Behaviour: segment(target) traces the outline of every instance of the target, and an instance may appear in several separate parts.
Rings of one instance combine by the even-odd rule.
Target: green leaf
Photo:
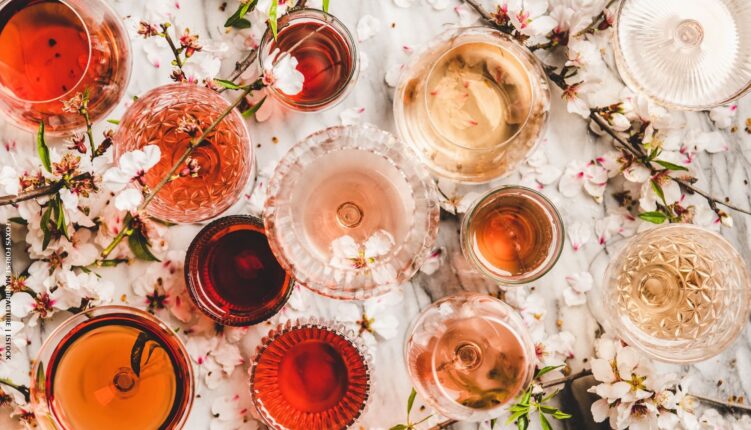
[[[415,389],[413,387],[412,389],[408,399],[407,406],[407,414],[408,418],[410,413],[411,413],[416,395],[417,394]]]
[[[645,221],[650,222],[656,224],[660,224],[664,223],[667,219],[667,215],[661,212],[657,211],[652,211],[650,212],[646,212],[639,214],[639,218]]]
[[[45,127],[43,121],[39,123],[39,127],[37,135],[37,151],[42,164],[47,171],[51,173],[52,170],[51,165],[49,150],[45,142]]]
[[[539,409],[543,412],[548,414],[552,414],[556,412],[557,410],[557,408],[552,407],[544,405],[539,405]]]
[[[107,119],[106,121],[111,124],[115,125],[119,125],[120,124],[120,120],[116,119]]]
[[[251,28],[251,22],[245,18],[241,18],[232,24],[232,28],[239,29],[246,29]]]
[[[665,199],[664,192],[662,188],[655,180],[651,179],[650,184],[652,188],[655,193],[662,201],[667,206]]]
[[[524,394],[521,401],[519,403],[520,405],[529,406],[529,402],[531,397],[531,389],[528,389]]]
[[[250,117],[256,113],[261,107],[265,101],[267,97],[265,95],[260,101],[242,113],[243,117],[247,118]]]
[[[551,425],[546,417],[543,413],[538,414],[540,418],[540,422],[543,430],[553,430]]]
[[[553,414],[553,417],[558,420],[570,419],[572,416],[572,415],[562,411],[558,410]]]
[[[409,428],[405,425],[403,424],[399,424],[394,426],[393,426],[388,430],[406,430]]]
[[[270,8],[268,12],[269,18],[269,26],[271,29],[275,41],[277,38],[277,18],[278,0],[272,0]]]
[[[51,239],[51,231],[49,227],[50,217],[51,219],[52,209],[53,209],[51,204],[49,204],[43,213],[42,217],[40,221],[40,227],[44,234],[43,243],[43,251],[47,248]]]
[[[491,419],[489,425],[490,423],[490,428],[491,430],[495,427],[497,420],[498,419]]]
[[[559,365],[557,366],[548,366],[541,369],[535,374],[535,379],[539,379],[542,376],[550,372],[558,369],[564,367],[564,365]]]
[[[218,85],[231,90],[238,90],[243,88],[243,87],[231,81],[222,79],[215,78],[214,80]]]
[[[139,230],[135,230],[128,238],[128,243],[129,247],[135,256],[139,259],[146,261],[160,261],[151,251],[149,247],[148,241]]]
[[[523,416],[526,416],[528,413],[528,409],[523,411],[518,411],[512,414],[507,420],[506,424],[509,424],[516,421],[518,424],[518,420]]]
[[[328,12],[329,6],[329,0],[323,0],[322,4],[322,8],[324,12]]]
[[[517,428],[520,430],[527,430],[529,426],[529,420],[528,416],[525,415],[518,418],[517,423]]]
[[[59,232],[70,241],[70,238],[67,231],[67,225],[65,215],[64,206],[58,193],[55,199],[56,221],[56,225]]]
[[[10,222],[15,223],[21,225],[28,225],[28,221],[21,217],[12,217],[7,220]]]
[[[661,160],[655,160],[653,161],[666,169],[674,171],[688,171],[687,167],[682,166],[669,162]]]
[[[227,20],[224,25],[226,27],[234,27],[239,21],[243,19],[246,14],[254,9],[256,5],[258,0],[253,0],[241,5],[238,8]]]

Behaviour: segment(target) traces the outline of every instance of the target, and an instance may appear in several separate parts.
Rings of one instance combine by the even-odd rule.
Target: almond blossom
[[[367,270],[376,284],[381,285],[386,285],[394,283],[396,279],[396,269],[390,264],[384,264],[381,257],[388,255],[396,243],[390,233],[384,230],[378,230],[362,244],[358,244],[351,236],[346,235],[334,240],[331,245],[332,254],[330,265],[336,268],[348,270]]]
[[[573,161],[568,164],[559,182],[559,191],[566,197],[575,197],[583,189],[597,202],[601,202],[605,191],[609,175],[608,171],[599,161],[594,160],[587,162]]]
[[[569,225],[567,232],[572,247],[575,252],[579,250],[591,240],[592,234],[592,229],[590,224],[585,223],[581,221],[576,221]]]
[[[592,275],[588,272],[579,272],[566,277],[566,282],[568,286],[563,290],[563,295],[566,305],[571,306],[578,306],[586,303],[586,293],[591,290],[594,282]]]
[[[297,69],[298,61],[295,57],[288,53],[280,53],[280,49],[276,48],[265,58],[263,65],[263,73],[262,80],[265,85],[273,87],[287,95],[295,95],[302,91],[304,79],[304,75]]]
[[[211,407],[212,419],[210,423],[209,430],[255,430],[259,428],[258,424],[255,420],[249,419],[250,411],[248,404],[248,400],[237,394],[228,396],[219,396],[212,402]]]
[[[359,42],[363,42],[373,37],[379,32],[381,28],[381,24],[380,20],[371,15],[364,15],[359,19],[356,30]]]
[[[403,297],[401,290],[364,301],[363,306],[353,303],[341,303],[336,306],[335,318],[359,335],[372,354],[374,354],[379,340],[389,340],[395,338],[399,332],[399,320],[396,314],[396,307],[402,303]]]

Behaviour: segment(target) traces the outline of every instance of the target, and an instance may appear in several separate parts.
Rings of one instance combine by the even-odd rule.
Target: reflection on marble
[[[360,45],[365,65],[354,90],[341,104],[326,112],[309,114],[274,109],[269,121],[248,123],[253,141],[257,144],[259,172],[268,174],[289,147],[312,132],[340,123],[340,113],[363,107],[361,120],[393,132],[392,101],[393,89],[383,80],[387,72],[405,61],[411,50],[428,41],[447,26],[461,22],[453,9],[458,0],[445,10],[435,11],[427,2],[417,1],[412,8],[399,8],[390,0],[331,0],[331,9],[348,27],[355,28],[360,17],[369,14],[380,20],[380,32]],[[447,215],[442,223],[438,243],[444,250],[444,263],[433,275],[418,274],[405,289],[403,301],[393,311],[399,318],[399,335],[390,340],[380,342],[375,359],[375,392],[370,406],[360,422],[362,428],[386,428],[403,421],[410,386],[402,355],[402,343],[410,320],[427,304],[446,295],[463,291],[499,292],[498,287],[474,274],[462,257],[458,239],[459,221]],[[569,363],[574,370],[585,367],[584,359],[592,354],[592,344],[598,325],[585,306],[566,307],[561,298],[567,275],[588,270],[598,255],[607,252],[594,238],[578,251],[573,251],[568,240],[557,266],[533,285],[546,299],[546,325],[551,333],[560,329],[567,330],[576,335],[575,356]],[[736,133],[723,132],[731,151],[703,156],[703,185],[715,195],[725,195],[741,206],[751,206],[748,179],[751,175],[751,135],[744,132],[742,124]],[[692,391],[719,398],[735,395],[751,396],[751,329],[747,328],[739,341],[730,349],[708,362],[675,370],[696,374],[701,383],[692,387]],[[552,164],[562,169],[573,159],[584,160],[606,152],[607,143],[597,141],[587,130],[587,124],[577,116],[567,113],[559,92],[554,92],[550,124],[545,142],[541,147]],[[180,0],[181,22],[204,39],[220,37],[225,31],[222,25],[229,12],[220,12],[221,0]],[[567,226],[580,221],[592,229],[594,221],[603,217],[607,206],[615,204],[610,198],[601,206],[583,194],[575,198],[564,198],[554,184],[541,191],[557,205]],[[212,400],[222,395],[239,394],[249,403],[246,372],[238,367],[229,382],[215,391],[201,387],[186,429],[209,429]],[[167,67],[155,68],[149,65],[139,42],[134,41],[135,60],[133,77],[126,100],[155,86],[169,82]],[[722,232],[740,251],[748,263],[751,259],[751,218],[736,215],[734,228]],[[117,297],[130,291],[129,282],[144,272],[143,262],[129,266],[102,270],[104,276],[118,283]],[[335,318],[342,303],[307,294],[309,315]],[[185,225],[170,229],[170,249],[184,250],[201,226]],[[162,0],[110,0],[122,15],[142,16],[147,3]],[[263,324],[252,329],[241,343],[245,359],[251,358],[258,342],[271,324]],[[708,130],[712,126],[705,113],[689,113],[686,119]],[[741,122],[751,115],[751,97],[740,101],[738,118]],[[18,142],[31,144],[32,136],[3,126],[3,133],[18,135]],[[229,73],[239,53],[230,52],[223,69]],[[584,425],[573,422],[555,423],[556,428],[581,429]],[[121,117],[127,102],[123,102],[110,117]],[[48,323],[34,343],[39,342],[53,325]],[[246,212],[246,205],[241,203],[229,213]],[[417,399],[415,415],[423,415],[422,402]],[[498,183],[514,183],[520,179],[517,174]],[[227,9],[232,9],[236,0],[228,0]],[[477,428],[473,424],[457,428]],[[99,123],[97,133],[106,127]],[[0,416],[0,427],[5,427]]]

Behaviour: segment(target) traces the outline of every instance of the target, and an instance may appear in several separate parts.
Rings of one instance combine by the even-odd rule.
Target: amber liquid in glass
[[[306,326],[292,329],[277,338],[257,357],[253,377],[253,389],[256,400],[261,403],[271,417],[285,428],[302,429],[325,429],[344,428],[359,416],[368,397],[369,379],[367,364],[358,349],[342,336],[327,328]]]
[[[82,78],[88,65],[90,50],[87,30],[77,14],[68,6],[58,1],[17,1],[5,7],[0,15],[0,82],[19,99],[30,101],[43,101],[58,98],[74,88]]]
[[[112,315],[95,318],[81,324],[66,336],[54,352],[46,376],[46,384],[52,410],[56,417],[69,428],[79,430],[118,430],[170,428],[170,424],[180,415],[190,400],[187,396],[188,373],[183,369],[190,364],[176,359],[178,347],[175,340],[162,337],[154,323],[135,316]],[[140,355],[140,367],[138,376],[133,370],[131,359],[136,339],[145,332],[150,338]]]
[[[447,321],[445,330],[438,336],[431,339],[413,363],[415,372],[428,386],[434,385],[431,391],[443,393],[459,404],[472,409],[492,409],[511,400],[522,388],[527,378],[528,357],[520,340],[514,332],[502,321],[484,317],[471,317]]]
[[[554,231],[549,217],[540,206],[527,198],[516,196],[503,196],[479,208],[469,227],[469,237],[478,257],[489,267],[493,267],[506,276],[522,275],[535,269],[545,262],[553,239]]]
[[[336,96],[347,84],[351,76],[353,67],[350,50],[346,42],[341,35],[330,26],[314,22],[293,22],[279,33],[274,47],[286,52],[293,48],[292,53],[298,61],[297,70],[303,74],[304,80],[302,91],[295,95],[287,96],[292,100],[298,103],[319,103]]]
[[[235,312],[254,315],[276,307],[280,302],[285,300],[290,286],[291,278],[280,265],[274,256],[262,227],[248,224],[230,225],[216,234],[200,249],[198,258],[201,287],[210,300],[219,306],[228,314]]]

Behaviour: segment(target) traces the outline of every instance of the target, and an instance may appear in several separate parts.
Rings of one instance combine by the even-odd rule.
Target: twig
[[[711,405],[724,408],[730,410],[734,410],[741,411],[747,413],[751,413],[751,406],[735,402],[727,402],[714,398],[689,393],[688,396],[695,398],[700,401],[705,403]]]
[[[250,50],[244,59],[238,62],[236,62],[234,71],[227,80],[231,82],[235,82],[250,66],[257,58],[259,49],[255,48]],[[227,88],[223,88],[218,91],[219,94],[227,90]]]
[[[14,205],[29,200],[57,193],[65,184],[65,180],[59,180],[49,185],[28,191],[12,196],[0,196],[0,207],[8,205]],[[92,178],[90,173],[84,173],[72,178],[71,181],[78,181]]]
[[[596,16],[588,26],[582,30],[574,34],[574,37],[579,37],[584,35],[594,30],[598,26],[599,26],[602,19],[606,19],[606,12],[617,0],[610,0],[605,6],[603,10],[600,14]]]
[[[459,421],[450,419],[445,421],[444,421],[434,426],[429,428],[428,430],[440,430],[445,429]]]
[[[180,52],[174,43],[169,33],[167,25],[163,26],[163,33],[166,40],[173,53],[177,67],[182,71],[183,63],[180,57]]]
[[[93,135],[92,124],[89,113],[88,108],[88,101],[87,105],[81,112],[85,120],[86,126],[86,133],[90,142],[91,158],[92,162],[96,157],[97,147]]]
[[[7,386],[19,392],[23,395],[26,402],[30,402],[30,391],[28,387],[21,385],[14,384],[13,382],[6,378],[0,378],[0,384]]]
[[[493,16],[476,0],[462,0],[476,10],[477,13],[484,19],[491,22],[495,26],[497,26],[497,23]]]
[[[150,192],[138,208],[137,212],[143,211],[155,197],[164,186],[171,181],[176,172],[181,168],[187,159],[192,153],[208,136],[220,123],[228,115],[241,103],[250,92],[257,90],[262,83],[258,82],[244,87],[241,95],[219,116],[203,131],[199,137],[192,140],[178,160],[174,163],[172,167],[162,179]],[[101,253],[101,260],[106,260],[109,255],[130,231],[134,217],[129,217],[120,231],[113,240]]]

